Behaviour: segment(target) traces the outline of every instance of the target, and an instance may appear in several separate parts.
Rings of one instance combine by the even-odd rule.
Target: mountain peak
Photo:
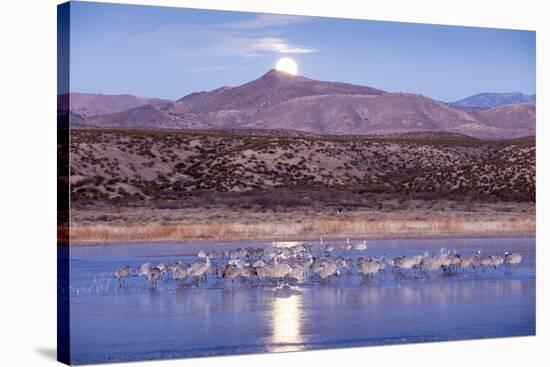
[[[269,70],[262,76],[264,77],[268,77],[275,76],[273,77],[281,76],[287,73],[284,73],[273,68]]]
[[[263,75],[259,78],[256,80],[261,80],[282,81],[284,82],[289,81],[301,81],[310,80],[310,79],[297,75],[293,75],[285,72],[274,69],[270,69]]]
[[[269,71],[262,76],[264,77],[294,77],[294,75],[275,69],[270,69]]]

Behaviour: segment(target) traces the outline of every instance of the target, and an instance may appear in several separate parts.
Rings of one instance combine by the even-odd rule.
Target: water
[[[524,257],[523,263],[510,271],[471,272],[449,276],[438,274],[425,278],[414,272],[404,274],[388,271],[376,279],[365,282],[359,276],[351,275],[327,284],[312,283],[282,288],[239,285],[231,286],[211,280],[199,288],[189,286],[181,288],[172,280],[162,280],[154,290],[146,286],[144,279],[131,277],[122,288],[112,274],[118,265],[127,263],[133,267],[145,262],[164,263],[177,260],[189,261],[200,248],[215,249],[270,245],[265,242],[248,242],[112,245],[71,248],[70,272],[71,316],[71,360],[76,364],[250,353],[294,351],[341,347],[498,337],[530,335],[535,334],[535,238],[500,238],[485,239],[383,240],[370,242],[365,255],[392,256],[430,252],[434,255],[442,247],[469,254],[480,248],[485,254],[519,251]]]

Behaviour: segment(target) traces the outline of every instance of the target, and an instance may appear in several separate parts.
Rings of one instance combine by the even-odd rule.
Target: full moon
[[[293,75],[297,75],[298,70],[298,66],[296,62],[292,59],[288,57],[284,57],[279,60],[278,61],[276,65],[276,70],[287,73]]]

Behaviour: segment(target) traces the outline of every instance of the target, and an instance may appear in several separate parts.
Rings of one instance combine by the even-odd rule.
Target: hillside
[[[177,206],[234,205],[270,206],[275,202],[286,207],[327,203],[346,206],[366,205],[375,195],[387,195],[394,199],[449,199],[485,201],[535,201],[535,146],[531,140],[501,141],[481,141],[456,135],[411,135],[380,139],[373,137],[338,138],[311,136],[269,136],[236,134],[224,132],[190,132],[107,130],[73,130],[71,134],[71,180],[72,200],[75,207],[91,205],[173,205]]]
[[[167,100],[127,95],[129,94],[114,95],[87,93],[79,93],[73,92],[68,95],[58,96],[58,105],[62,104],[67,105],[66,99],[69,95],[70,101],[70,106],[73,116],[83,119],[93,116],[113,113],[125,111],[144,105],[154,105],[168,102]]]
[[[535,135],[536,125],[536,105],[533,103],[526,103],[522,104],[516,104],[497,107],[486,110],[473,113],[472,114],[475,118],[484,123],[499,129],[505,129],[511,131],[524,132],[528,132],[528,135]]]
[[[533,103],[537,100],[535,95],[527,95],[519,92],[505,93],[482,93],[467,97],[461,100],[449,103],[451,106],[462,107],[474,107],[489,108],[507,105],[529,103]]]
[[[499,139],[525,136],[533,134],[534,115],[525,115],[529,120],[522,121],[516,126],[511,118],[508,124],[486,123],[475,112],[465,111],[420,95],[404,93],[388,93],[373,88],[341,83],[318,81],[272,70],[259,78],[237,87],[224,87],[208,92],[193,93],[176,101],[156,104],[149,104],[123,111],[73,120],[73,126],[103,128],[186,129],[260,129],[293,130],[317,134],[367,135],[430,131],[456,133],[479,138]]]

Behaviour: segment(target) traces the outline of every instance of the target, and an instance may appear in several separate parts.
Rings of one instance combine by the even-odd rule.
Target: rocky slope
[[[342,203],[352,194],[360,197],[379,194],[388,194],[394,199],[415,197],[430,199],[490,200],[535,201],[535,145],[532,139],[508,141],[481,141],[465,137],[444,134],[428,136],[424,134],[380,138],[354,137],[336,139],[316,136],[271,136],[235,134],[219,132],[117,131],[84,129],[71,131],[71,184],[72,200],[75,205],[95,204],[103,202],[133,203],[161,202],[190,203],[198,196],[211,198],[223,193],[249,198],[251,193],[269,193],[261,200],[272,200],[278,189],[291,193],[290,198],[297,200],[296,192],[303,192],[311,201],[317,195],[343,195]]]

